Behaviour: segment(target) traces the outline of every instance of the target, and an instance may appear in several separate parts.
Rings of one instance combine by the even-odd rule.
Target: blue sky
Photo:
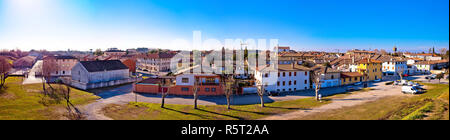
[[[152,47],[176,49],[189,49],[182,44],[189,44],[194,30],[202,31],[203,40],[212,38],[220,40],[241,38],[266,39],[279,39],[280,45],[290,46],[298,50],[318,50],[333,51],[337,49],[344,50],[357,48],[362,49],[383,49],[390,50],[395,45],[399,46],[400,50],[419,51],[427,51],[429,47],[434,46],[441,48],[449,46],[449,0],[443,0],[363,0],[318,0],[314,1],[292,0],[220,0],[97,0],[0,0],[0,49],[9,48],[58,50],[75,49],[84,50],[99,48],[117,47],[122,49],[140,47]],[[181,43],[172,43],[172,40],[188,40]]]

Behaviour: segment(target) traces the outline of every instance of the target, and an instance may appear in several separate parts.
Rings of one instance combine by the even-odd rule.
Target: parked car
[[[362,85],[362,82],[358,82],[353,85],[357,86]]]
[[[381,82],[383,80],[381,79],[377,79],[373,81],[377,82]]]
[[[412,81],[408,82],[408,84],[406,85],[410,86],[414,86],[414,82],[410,82]]]
[[[404,74],[403,77],[408,77],[409,75],[408,74]]]
[[[419,90],[414,86],[403,86],[402,89],[402,93],[407,94],[415,94],[419,93]]]

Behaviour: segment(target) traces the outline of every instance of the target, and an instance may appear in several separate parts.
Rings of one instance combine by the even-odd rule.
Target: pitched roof
[[[294,65],[296,66],[292,67],[292,64],[278,64],[277,67],[278,67],[278,71],[310,71],[311,69],[307,67],[301,65],[295,64]],[[258,71],[272,71],[276,70],[272,67],[264,65],[265,66],[262,66],[258,67]]]
[[[423,65],[430,65],[442,63],[447,63],[450,61],[446,60],[437,60],[433,61],[423,61],[417,62],[414,64]]]
[[[94,72],[105,71],[118,70],[127,69],[129,68],[120,61],[118,60],[106,60],[104,61],[82,61],[80,62],[83,66],[84,67],[89,71],[87,72]]]
[[[363,75],[357,72],[342,72],[341,75],[342,78],[356,77],[360,77],[363,76]]]
[[[362,64],[375,63],[383,63],[380,61],[371,59],[370,61],[367,59],[363,59],[358,62],[358,63]]]

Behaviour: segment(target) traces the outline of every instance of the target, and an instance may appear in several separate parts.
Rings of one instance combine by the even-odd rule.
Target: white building
[[[278,68],[276,69],[272,66],[263,66],[258,68],[255,73],[255,79],[258,83],[262,83],[265,87],[266,92],[284,92],[304,90],[310,89],[310,69],[300,65],[294,64],[288,65],[278,65]]]
[[[290,52],[290,47],[286,46],[288,47],[278,46],[274,48],[277,50],[278,50],[279,53],[284,52]]]
[[[395,75],[401,72],[404,74],[408,73],[408,69],[407,62],[406,60],[391,59],[390,61],[383,62],[382,65],[382,69],[383,73],[388,74]]]
[[[166,72],[170,71],[170,68],[171,58],[175,56],[173,54],[165,53],[155,53],[153,54],[148,54],[143,56],[139,56],[137,60],[137,67],[142,70],[152,72]]]
[[[133,82],[137,80],[137,79],[130,78],[130,75],[128,67],[118,60],[109,60],[105,61],[83,61],[79,62],[73,67],[71,71],[72,77],[71,85],[84,90],[89,89],[105,87],[123,84]]]
[[[444,68],[448,68],[448,61],[446,60],[439,60],[437,61],[426,61],[416,62],[415,65],[417,68],[417,73],[421,73],[426,74],[431,73],[432,70],[438,70]]]

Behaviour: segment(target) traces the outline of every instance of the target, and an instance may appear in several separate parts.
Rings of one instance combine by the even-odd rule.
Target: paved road
[[[376,89],[365,92],[360,92],[338,99],[332,99],[332,103],[308,110],[300,110],[293,112],[284,114],[280,114],[271,116],[264,118],[260,119],[263,120],[284,120],[301,119],[301,116],[302,117],[316,113],[323,112],[344,107],[353,106],[365,103],[370,101],[374,101],[384,97],[393,96],[409,96],[411,95],[406,95],[401,93],[401,88],[400,86],[396,86],[394,87],[389,85],[389,86],[385,85],[384,82],[380,82],[382,83],[375,83],[373,89]]]
[[[111,104],[126,104],[134,101],[137,99],[138,102],[156,103],[161,103],[161,95],[136,94],[132,92],[132,84],[125,85],[116,87],[90,91],[102,98],[93,103],[80,108],[86,114],[88,119],[93,120],[110,120],[106,117],[101,113],[101,109],[106,106],[104,105]],[[269,103],[277,101],[281,101],[301,99],[315,96],[314,90],[309,90],[307,91],[303,91],[284,94],[274,97],[264,96],[264,103]],[[231,102],[232,106],[233,105],[259,104],[260,100],[259,96],[255,95],[246,95],[242,96],[233,96]],[[200,96],[198,102],[199,105],[226,105],[226,100],[225,96],[210,97],[206,96]],[[165,100],[166,104],[173,104],[192,105],[194,101],[192,97],[172,96],[168,96]],[[328,96],[340,93],[346,92],[346,87],[335,87],[333,88],[329,88],[323,89],[319,92],[324,96]]]
[[[425,83],[440,84],[449,84],[449,80],[445,79],[441,79],[440,81],[437,79],[429,80],[424,77],[429,76],[427,75],[421,75],[419,76],[412,76],[407,78],[407,80],[411,80],[418,81]]]
[[[28,75],[28,77],[26,77],[22,84],[31,84],[42,83],[42,78],[34,76],[36,75],[34,74],[42,68],[42,64],[43,62],[42,60],[38,60],[33,66]]]

